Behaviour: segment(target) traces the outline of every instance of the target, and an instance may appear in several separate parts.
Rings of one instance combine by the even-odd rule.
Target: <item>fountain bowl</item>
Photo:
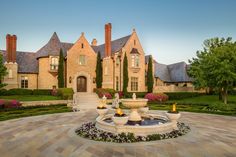
[[[134,108],[138,108],[145,107],[147,105],[148,99],[121,99],[122,104],[126,107],[131,109]]]
[[[128,118],[128,116],[120,117],[113,116],[112,119],[115,125],[121,126],[126,124],[128,121],[129,116]]]

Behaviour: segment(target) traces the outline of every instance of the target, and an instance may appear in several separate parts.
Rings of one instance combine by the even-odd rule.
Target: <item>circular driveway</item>
[[[95,110],[86,110],[74,113],[64,113],[40,116],[30,117],[12,120],[0,122],[0,156],[5,157],[33,157],[37,156],[42,157],[70,156],[81,157],[123,157],[139,156],[142,157],[177,157],[181,156],[188,157],[196,156],[207,157],[220,157],[224,156],[231,157],[236,156],[236,117],[215,115],[183,112],[180,121],[188,124],[191,128],[191,132],[184,136],[174,139],[170,139],[152,142],[147,142],[128,144],[106,143],[93,141],[81,138],[74,133],[75,129],[85,122],[94,121],[97,115]]]

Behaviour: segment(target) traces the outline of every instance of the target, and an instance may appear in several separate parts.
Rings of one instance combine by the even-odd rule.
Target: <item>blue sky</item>
[[[205,39],[216,37],[232,37],[236,40],[236,0],[141,0],[82,0],[24,0],[0,0],[0,49],[5,49],[5,37],[7,33],[18,35],[18,50],[34,52],[41,48],[49,39],[55,30],[62,42],[75,42],[83,31],[89,42],[94,38],[98,39],[98,44],[104,43],[104,24],[108,22],[112,22],[112,39],[123,37],[131,33],[134,27],[138,34],[146,54],[152,54],[158,62],[169,64],[176,62],[183,61],[187,62],[190,58],[194,57],[197,50],[202,49],[202,44]]]

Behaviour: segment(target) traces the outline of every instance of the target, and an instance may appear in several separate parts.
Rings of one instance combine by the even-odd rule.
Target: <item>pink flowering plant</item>
[[[168,96],[166,94],[162,93],[148,93],[145,95],[145,99],[148,99],[149,102],[164,102],[168,100]]]

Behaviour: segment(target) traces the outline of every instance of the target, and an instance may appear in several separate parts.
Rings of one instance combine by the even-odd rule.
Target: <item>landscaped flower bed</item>
[[[177,125],[179,130],[174,130],[169,133],[161,134],[156,134],[145,136],[136,136],[132,133],[122,133],[117,135],[112,133],[103,131],[96,128],[94,122],[91,122],[83,124],[80,128],[79,128],[75,130],[76,134],[82,137],[97,141],[111,142],[120,143],[129,143],[138,142],[151,141],[167,139],[172,138],[176,138],[179,136],[185,135],[186,134],[190,131],[190,127],[184,124],[185,123],[179,123],[178,121]]]
[[[144,98],[147,99],[148,99],[149,102],[164,102],[168,100],[168,96],[166,94],[162,93],[147,93]]]
[[[1,100],[0,98],[0,109],[4,109],[17,108],[21,107],[21,105],[19,101],[15,100]]]

